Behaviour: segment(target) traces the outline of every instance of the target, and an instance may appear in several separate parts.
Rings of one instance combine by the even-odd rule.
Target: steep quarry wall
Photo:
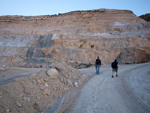
[[[52,16],[39,16],[38,19],[32,17],[21,19],[22,17],[15,18],[15,15],[5,19],[5,17],[1,17],[0,28],[0,50],[1,64],[32,67],[30,66],[36,67],[40,65],[45,66],[53,62],[53,59],[62,60],[68,62],[81,62],[94,63],[96,57],[99,55],[103,63],[107,63],[112,62],[116,57],[122,63],[133,63],[149,61],[150,57],[150,23],[134,15],[132,11],[124,10],[117,10],[99,9],[101,10],[82,11],[78,11]],[[138,54],[143,54],[143,58],[132,61],[127,61],[132,60],[136,58],[135,52]],[[123,53],[125,50],[130,51],[128,55]],[[128,60],[126,57],[130,57]],[[11,18],[11,21],[8,20]],[[140,55],[137,56],[140,57]]]
[[[40,67],[40,65],[43,66],[49,64],[51,64],[52,59],[50,59],[51,57],[51,51],[50,51],[52,34],[48,34],[44,35],[18,35],[5,37],[1,36],[0,39],[1,39],[0,46],[1,46],[0,51],[1,63],[7,65],[19,66],[24,67]]]

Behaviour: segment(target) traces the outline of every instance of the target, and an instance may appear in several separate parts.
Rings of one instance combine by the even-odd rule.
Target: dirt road
[[[76,113],[150,113],[150,63],[145,63],[141,64],[123,65],[119,65],[119,77],[111,78],[111,70],[110,66],[101,67],[101,72],[100,74],[93,77],[82,89],[78,97],[70,106],[65,112]],[[94,66],[93,68],[80,70],[83,73],[90,74],[94,74],[95,72]]]

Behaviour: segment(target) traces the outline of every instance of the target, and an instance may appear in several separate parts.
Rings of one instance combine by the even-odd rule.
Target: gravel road
[[[105,65],[101,67],[101,73],[92,77],[85,85],[82,89],[79,95],[75,100],[65,112],[74,113],[150,113],[150,63],[144,63],[142,64],[141,64],[119,65],[119,76],[114,78],[111,78],[111,70],[110,66]],[[94,67],[92,67],[92,68],[80,70],[82,73],[89,74],[87,73],[92,74],[94,75],[95,71]]]

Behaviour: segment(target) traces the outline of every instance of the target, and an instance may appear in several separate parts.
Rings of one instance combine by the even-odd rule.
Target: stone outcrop
[[[119,62],[122,63],[130,63],[128,64],[133,63],[139,63],[144,62],[142,63],[149,61],[150,59],[150,54],[144,50],[135,48],[127,48],[129,49],[125,48],[121,53],[118,59]]]
[[[23,21],[19,19],[24,17],[18,17],[14,21],[8,22],[0,22],[0,52],[1,64],[10,65],[20,66],[25,67],[37,67],[37,65],[44,66],[48,66],[55,61],[53,59],[62,60],[68,62],[75,62],[82,63],[80,62],[94,63],[97,56],[101,56],[100,57],[103,63],[107,63],[112,62],[115,58],[119,58],[120,55],[125,48],[129,49],[130,48],[138,49],[146,51],[149,56],[150,52],[150,23],[134,15],[132,11],[123,10],[98,9],[100,10],[80,11],[76,11],[58,15],[53,16],[49,16],[45,19],[44,16],[39,17],[39,19],[31,20],[30,21],[27,19]],[[10,18],[15,18],[15,16],[7,18],[7,21]],[[10,59],[9,63],[6,59]],[[14,60],[17,58],[18,60]],[[1,18],[5,17],[0,17]]]

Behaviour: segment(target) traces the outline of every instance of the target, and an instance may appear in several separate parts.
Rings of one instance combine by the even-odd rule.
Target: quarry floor
[[[118,77],[111,78],[112,73],[110,65],[102,65],[101,69],[101,73],[99,75],[95,75],[95,68],[93,67],[85,69],[80,69],[81,72],[85,74],[89,74],[94,75],[84,86],[81,90],[76,98],[69,106],[66,110],[62,112],[69,113],[149,113],[150,111],[150,63],[143,63],[141,64],[133,64],[119,65],[119,72]]]
[[[101,66],[100,70],[100,74],[95,74],[95,68],[94,66],[89,68],[81,69],[78,70],[83,74],[91,76],[91,79],[85,84],[80,88],[78,90],[74,91],[63,98],[64,101],[67,97],[67,100],[74,98],[69,104],[64,102],[63,105],[60,103],[58,106],[59,110],[55,110],[55,113],[61,113],[59,112],[70,113],[149,113],[150,111],[150,62],[146,63],[138,64],[123,64],[119,65],[118,77],[116,77],[112,78],[112,71],[110,65],[111,64],[105,64]],[[41,70],[39,69],[41,68],[30,69],[32,68],[26,69],[22,68],[22,69],[13,68],[9,68],[6,72],[2,73],[1,72],[0,81],[0,85],[5,84],[6,84],[21,76],[32,76],[30,75],[36,72]],[[76,92],[78,94],[73,97],[69,95],[71,95]],[[51,112],[49,111],[51,110],[43,112],[41,113],[44,113]],[[65,108],[64,104],[66,104]],[[13,74],[12,72],[13,69]]]

